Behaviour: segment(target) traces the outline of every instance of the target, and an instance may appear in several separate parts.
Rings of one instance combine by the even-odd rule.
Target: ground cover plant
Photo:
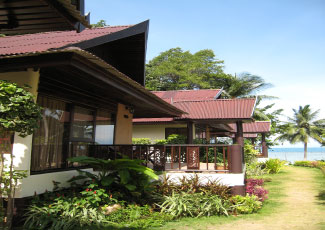
[[[74,162],[85,163],[100,171],[92,173],[80,171],[80,175],[73,178],[69,181],[71,187],[67,189],[60,188],[56,182],[54,192],[47,192],[39,196],[35,196],[26,212],[24,229],[63,229],[67,230],[72,229],[111,229],[123,227],[142,228],[150,226],[157,226],[172,218],[170,215],[158,212],[153,209],[153,205],[144,205],[153,201],[154,199],[148,196],[150,189],[154,190],[155,180],[159,177],[150,169],[141,165],[141,161],[128,159],[108,160],[104,160],[86,157],[80,157],[69,160]]]

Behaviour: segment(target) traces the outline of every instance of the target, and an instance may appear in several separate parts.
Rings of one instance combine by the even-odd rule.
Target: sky
[[[91,13],[91,24],[103,19],[109,25],[123,25],[136,24],[149,19],[150,23],[147,51],[147,61],[171,48],[179,47],[193,53],[203,49],[212,49],[219,60],[224,60],[226,73],[237,74],[246,72],[263,77],[267,83],[271,83],[273,87],[263,90],[258,94],[274,95],[280,99],[263,102],[266,104],[275,102],[275,108],[283,108],[285,116],[293,116],[292,107],[297,109],[301,105],[310,104],[313,110],[321,109],[319,118],[325,118],[325,0],[162,0],[120,0],[116,1],[108,0],[85,0],[86,11]],[[319,147],[316,142],[310,141],[310,146]],[[289,143],[285,143],[283,147],[289,147]],[[299,144],[294,147],[303,146]],[[284,116],[282,120],[287,120]]]

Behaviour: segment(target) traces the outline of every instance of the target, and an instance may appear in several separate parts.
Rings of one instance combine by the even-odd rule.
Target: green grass
[[[222,224],[234,222],[241,219],[255,219],[253,220],[261,219],[277,211],[281,204],[277,201],[280,197],[284,197],[283,188],[283,182],[288,176],[288,172],[285,167],[279,174],[267,175],[267,178],[271,178],[271,182],[265,183],[265,187],[269,192],[269,198],[263,204],[263,208],[256,213],[247,215],[233,216],[225,217],[227,216],[200,217],[202,218],[183,218],[177,221],[166,223],[163,227],[159,228],[153,228],[156,229],[172,230],[191,229],[195,230],[202,229],[206,229],[206,227],[212,225],[217,226]]]

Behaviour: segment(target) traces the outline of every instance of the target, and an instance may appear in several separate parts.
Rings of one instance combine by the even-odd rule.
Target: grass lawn
[[[325,178],[319,169],[315,169],[289,166],[283,169],[279,174],[267,176],[273,180],[271,182],[267,182],[265,187],[269,190],[269,199],[265,201],[262,209],[257,213],[248,215],[224,217],[217,217],[219,216],[200,218],[183,218],[178,221],[168,223],[162,227],[157,229],[171,230],[210,229],[248,229],[252,230],[259,229],[305,229],[308,223],[308,230],[317,229],[325,229]]]

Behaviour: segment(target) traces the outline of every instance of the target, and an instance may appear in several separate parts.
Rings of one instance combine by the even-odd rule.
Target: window
[[[101,110],[97,110],[96,121],[96,122],[95,143],[104,145],[105,144],[113,144],[114,138],[114,132],[115,122],[113,114],[106,110],[100,109]]]
[[[95,143],[100,144],[113,144],[115,120],[115,115],[107,110],[101,109],[91,109],[43,96],[39,94],[38,99],[38,103],[43,109],[43,118],[39,123],[39,127],[35,132],[33,136],[31,171],[36,172],[55,169],[65,169],[71,167],[76,167],[81,165],[67,163],[67,158],[70,157],[85,155],[89,155],[90,144],[91,145]]]

